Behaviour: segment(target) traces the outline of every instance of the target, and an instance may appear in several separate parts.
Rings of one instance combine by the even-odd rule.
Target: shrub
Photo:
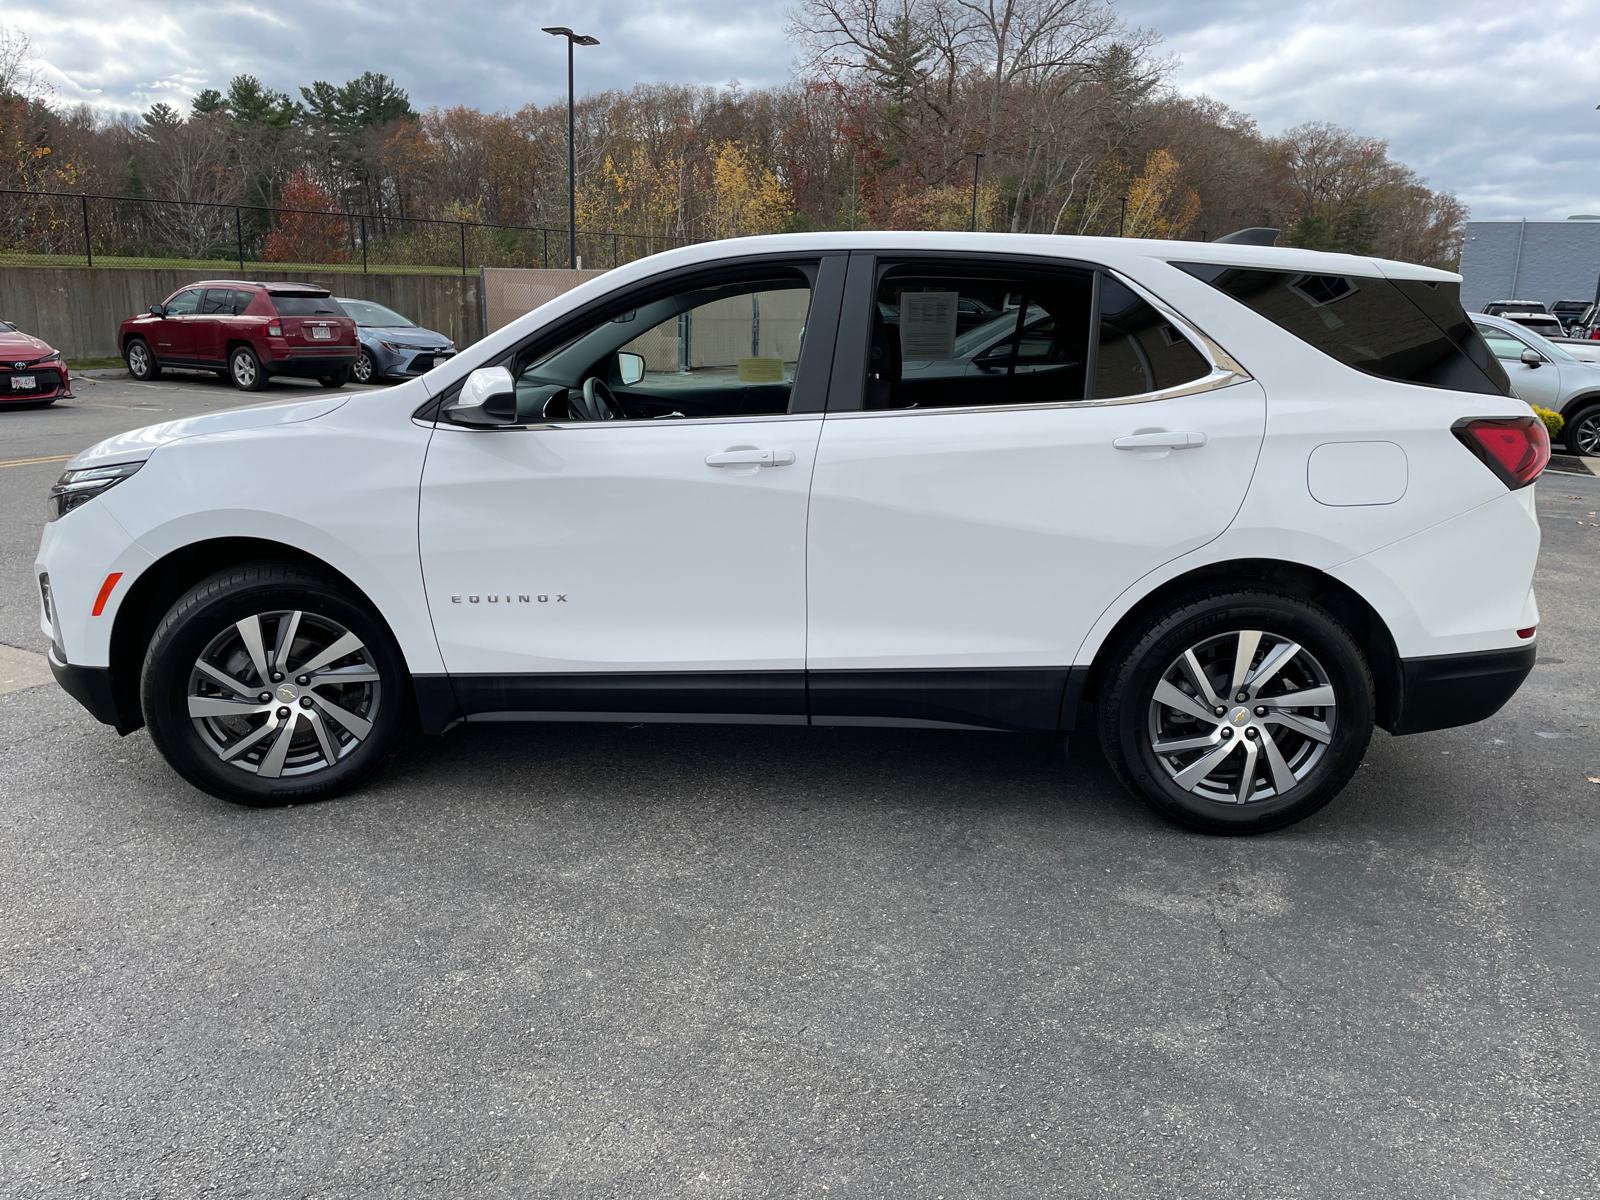
[[[1558,438],[1564,425],[1564,418],[1555,411],[1537,406],[1532,406],[1534,411],[1545,424],[1550,438],[1553,442]]]

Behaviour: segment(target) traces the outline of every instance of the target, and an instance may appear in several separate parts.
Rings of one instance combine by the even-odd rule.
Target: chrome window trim
[[[424,427],[472,434],[523,431],[551,431],[598,428],[609,429],[632,429],[693,426],[726,426],[732,424],[746,424],[822,420],[825,414],[818,412],[789,414],[753,414],[722,417],[627,419],[617,419],[606,421],[554,421],[518,425],[466,426],[441,419],[435,425],[414,418],[414,422]]]

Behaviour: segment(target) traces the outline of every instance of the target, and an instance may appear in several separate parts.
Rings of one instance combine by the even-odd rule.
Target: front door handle
[[[789,465],[795,462],[794,452],[788,451],[747,448],[735,449],[709,455],[705,459],[706,464],[713,467],[750,466],[767,467]]]
[[[1124,450],[1178,449],[1203,447],[1209,440],[1204,432],[1179,432],[1157,431],[1129,435],[1117,438],[1112,442],[1115,449]]]

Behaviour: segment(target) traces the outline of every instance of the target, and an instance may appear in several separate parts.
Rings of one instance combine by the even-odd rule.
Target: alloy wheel
[[[1600,456],[1600,409],[1594,409],[1582,414],[1578,418],[1572,439],[1578,454],[1586,456]]]
[[[1326,756],[1337,724],[1337,700],[1326,670],[1305,647],[1285,637],[1258,630],[1242,630],[1213,636],[1183,652],[1161,675],[1149,705],[1147,729],[1153,754],[1177,786],[1204,800],[1239,805],[1281,797],[1306,778]]]
[[[328,768],[354,751],[371,732],[383,699],[382,680],[372,653],[354,634],[326,616],[302,611],[275,611],[252,616],[228,626],[211,641],[189,672],[187,712],[204,745],[230,766],[263,778],[302,776]]]
[[[366,352],[361,352],[352,369],[352,374],[355,381],[362,384],[367,384],[371,382],[374,374],[374,362]]]
[[[141,378],[147,373],[149,366],[149,351],[142,342],[134,342],[128,347],[127,358],[130,373],[136,378]]]
[[[254,360],[248,353],[236,353],[232,361],[232,372],[234,381],[243,389],[249,389],[255,382],[257,371],[257,366]]]

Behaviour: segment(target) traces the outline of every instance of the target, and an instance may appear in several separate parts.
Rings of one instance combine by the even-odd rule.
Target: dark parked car
[[[456,353],[453,342],[443,334],[420,327],[393,310],[371,301],[338,297],[338,302],[357,323],[361,352],[353,367],[352,377],[356,383],[374,383],[384,379],[409,378],[424,373]]]
[[[44,341],[25,333],[8,322],[0,321],[0,405],[25,404],[48,404],[59,398],[70,397],[67,368],[59,352]]]
[[[1560,320],[1565,334],[1570,336],[1576,326],[1581,320],[1591,302],[1582,300],[1557,300],[1550,307],[1550,312]]]
[[[145,313],[122,321],[118,345],[133,377],[142,380],[157,379],[165,367],[208,370],[231,380],[240,390],[259,391],[272,375],[316,378],[324,387],[337,388],[347,383],[359,353],[355,323],[326,289],[299,283],[262,283],[222,280],[190,284]]]

